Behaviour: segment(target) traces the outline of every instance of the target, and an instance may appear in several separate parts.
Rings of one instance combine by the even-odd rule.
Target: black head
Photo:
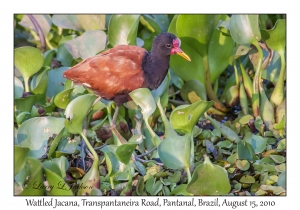
[[[190,61],[190,59],[180,48],[180,39],[179,39],[173,34],[165,32],[164,32],[155,37],[153,43],[151,52],[156,54],[159,56],[167,56],[175,54],[177,54],[185,58],[185,59]]]

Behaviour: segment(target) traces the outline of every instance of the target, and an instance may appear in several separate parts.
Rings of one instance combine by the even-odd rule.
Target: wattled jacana
[[[151,52],[149,52],[143,48],[135,46],[120,45],[107,50],[95,56],[86,59],[71,68],[63,73],[64,77],[71,80],[92,90],[101,97],[108,100],[114,100],[116,104],[116,108],[112,122],[115,127],[117,118],[119,106],[126,102],[131,100],[129,93],[134,90],[140,88],[148,88],[151,90],[158,88],[168,72],[170,55],[177,54],[189,61],[191,61],[188,55],[185,54],[180,48],[180,40],[174,35],[170,33],[162,33],[154,39]]]

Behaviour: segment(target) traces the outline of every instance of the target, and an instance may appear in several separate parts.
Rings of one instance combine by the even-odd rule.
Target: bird
[[[63,77],[73,81],[76,85],[81,85],[91,90],[101,98],[114,101],[116,106],[112,121],[112,125],[116,126],[116,120],[120,106],[126,102],[132,100],[129,95],[130,92],[139,88],[148,88],[151,90],[157,89],[164,79],[168,72],[169,66],[170,56],[176,54],[182,57],[188,61],[191,61],[190,57],[180,49],[181,40],[171,33],[163,32],[155,37],[153,41],[151,51],[149,52],[145,49],[141,47],[128,45],[118,45],[112,48],[106,50],[94,56],[87,58],[64,72]]]

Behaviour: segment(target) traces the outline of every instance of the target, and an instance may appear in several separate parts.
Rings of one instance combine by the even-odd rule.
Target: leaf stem
[[[210,78],[210,73],[209,66],[208,57],[209,56],[205,55],[202,57],[203,61],[204,70],[205,78],[205,85],[207,94],[210,100],[211,100],[215,101],[214,106],[216,108],[221,111],[226,112],[228,112],[228,109],[219,101],[214,92],[211,85]]]
[[[285,67],[286,63],[285,58],[285,54],[284,50],[278,51],[279,54],[281,59],[281,68],[279,76],[276,84],[270,99],[271,103],[276,106],[276,107],[280,105],[284,99],[284,81],[286,69]]]
[[[235,75],[236,85],[240,84],[239,83],[239,78],[237,68],[235,60],[234,63],[234,67]]]
[[[190,183],[191,179],[192,179],[191,174],[189,167],[188,167],[186,168],[185,169],[186,173],[187,171],[188,183]]]
[[[30,92],[29,83],[29,78],[28,77],[24,77],[25,91],[26,92]]]
[[[260,114],[260,107],[259,109],[260,103],[259,94],[260,90],[261,70],[263,57],[263,53],[261,48],[259,45],[258,41],[256,39],[252,41],[252,44],[257,48],[259,55],[259,59],[257,69],[256,68],[253,84],[253,93],[252,102],[252,106],[254,117],[258,117]]]
[[[80,134],[84,141],[87,147],[92,154],[94,159],[93,165],[97,163],[98,166],[99,159],[98,156],[96,152],[88,140],[85,135],[81,132]]]
[[[28,15],[28,16],[34,25],[37,32],[38,32],[41,44],[41,49],[43,53],[46,51],[46,43],[44,34],[39,24],[36,20],[33,15],[29,14]]]

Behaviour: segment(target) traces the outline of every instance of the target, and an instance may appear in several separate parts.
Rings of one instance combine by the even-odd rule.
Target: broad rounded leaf
[[[76,98],[69,103],[65,111],[66,120],[65,121],[65,126],[67,130],[71,133],[76,134],[78,134],[82,132],[84,120],[90,109],[97,97],[96,95],[92,94],[85,94],[87,95],[82,95]]]
[[[41,28],[45,37],[46,37],[49,32],[50,32],[52,23],[50,15],[47,15],[35,14],[33,15],[32,15],[35,19]],[[21,21],[19,24],[24,27],[34,31],[37,33],[39,32],[36,29],[36,28],[28,16],[29,15],[24,15]]]
[[[232,16],[229,23],[231,36],[232,36],[233,40],[239,44],[248,44],[253,43],[251,42],[255,40],[259,41],[261,38],[261,36],[258,21],[258,15],[246,15],[242,14],[244,15],[232,15]]]
[[[252,147],[248,142],[240,141],[237,143],[237,147],[238,159],[242,160],[240,159],[242,159],[250,161],[252,161],[256,159],[255,157],[255,153]]]
[[[207,117],[215,128],[215,129],[219,129],[224,137],[232,141],[238,142],[239,140],[240,142],[240,137],[231,129],[226,126],[215,120],[209,116],[207,114],[206,118]]]
[[[285,162],[286,161],[285,157],[278,155],[270,155],[270,156],[274,162],[279,163],[279,164]]]
[[[255,183],[255,181],[254,177],[253,177],[249,175],[245,175],[241,177],[240,182],[246,184],[251,184]]]
[[[190,165],[191,142],[192,134],[187,133],[185,136],[181,136],[166,138],[161,142],[158,148],[159,157],[164,164],[166,166],[171,169],[181,169],[188,168]]]
[[[54,99],[54,104],[58,107],[62,109],[65,109],[71,100],[71,98],[72,94],[71,94],[74,88],[70,88],[72,89],[68,89],[61,92],[56,95]]]
[[[16,77],[14,77],[14,98],[17,99],[15,98],[20,98],[22,95],[24,91],[24,87],[21,81]]]
[[[86,186],[81,188],[80,188],[77,193],[77,195],[81,196],[84,195],[89,195],[93,189],[93,188],[100,189],[100,176],[98,167],[99,161],[95,159],[92,165],[92,166],[86,174],[85,174],[80,183],[80,186]]]
[[[32,118],[26,121],[19,127],[17,135],[18,141],[18,145],[20,146],[27,147],[31,150],[30,151],[27,156],[38,158],[42,157],[46,152],[48,140],[53,134],[57,134],[56,135],[60,132],[64,125],[64,118],[56,118],[48,116],[49,117],[40,117]]]
[[[245,171],[249,169],[250,165],[250,163],[246,160],[237,160],[236,163],[236,165],[240,170]]]
[[[49,187],[45,186],[47,193],[47,195],[56,196],[71,196],[73,195],[72,191],[65,181],[57,174],[51,170],[45,167],[44,166],[44,171],[45,173],[48,186]],[[52,187],[52,189],[49,188]]]
[[[252,134],[253,133],[249,132],[244,136],[244,141],[249,143],[252,147],[254,150],[256,155],[257,154],[261,153],[266,149],[267,139],[268,138],[264,138],[260,136]]]
[[[74,59],[80,58],[85,59],[92,56],[96,55],[99,52],[105,49],[106,43],[106,36],[105,32],[98,30],[94,30],[92,31],[88,31],[84,32],[81,36],[79,36],[74,39],[65,42],[64,45],[69,52],[70,52]]]
[[[111,145],[107,145],[102,149],[100,150],[104,153],[107,167],[108,171],[108,176],[111,177],[124,171],[126,167],[125,164],[124,164],[117,159],[116,155],[116,151],[118,147],[119,146]]]
[[[31,83],[32,94],[33,92],[35,96],[36,94],[36,99],[37,103],[44,104],[46,101],[46,94],[48,83],[48,79],[47,70],[50,68],[48,67],[43,67],[43,71],[40,73],[35,75],[32,80]]]
[[[27,163],[29,166],[30,171],[28,175],[27,173],[27,177],[29,177],[29,180],[27,180],[27,184],[23,187],[25,188],[23,192],[20,194],[23,196],[42,196],[44,193],[44,188],[41,189],[34,186],[39,185],[44,186],[43,182],[43,178],[42,165],[40,161],[35,158],[29,157],[27,159]]]
[[[78,30],[99,30],[105,29],[105,15],[94,15],[96,14],[90,15],[85,14],[83,15],[72,15],[70,14],[66,15],[55,14],[52,18],[53,23],[57,26],[64,28]]]
[[[186,101],[190,103],[194,103],[199,101],[202,100],[206,100],[207,97],[206,94],[205,88],[201,82],[193,79],[185,82],[180,91],[180,94],[182,98]]]
[[[71,66],[73,60],[73,56],[70,53],[66,48],[64,44],[66,42],[75,38],[77,36],[75,35],[68,35],[70,36],[62,37],[60,40],[58,44],[56,55],[57,60],[60,61],[63,66]]]
[[[278,19],[280,20],[277,20],[274,27],[270,30],[261,30],[263,39],[269,48],[274,50],[278,52],[281,51],[285,51],[286,43],[286,20],[282,19]]]
[[[30,149],[26,147],[22,147],[20,146],[14,145],[14,175],[18,174],[25,165],[26,163],[26,157]]]
[[[170,122],[173,128],[178,132],[182,134],[188,133],[192,133],[193,128],[198,121],[202,114],[208,110],[215,103],[212,101],[209,102],[205,101],[200,101],[189,105],[185,105],[179,106],[172,111],[170,118]]]
[[[36,96],[35,95],[31,95],[25,98],[18,98],[14,100],[15,104],[16,110],[18,110],[22,112],[31,112],[33,106],[36,100]]]
[[[173,190],[171,191],[170,196],[173,195],[184,195],[190,196],[194,195],[190,193],[186,190],[187,185],[186,184],[182,184],[178,186]]]
[[[129,164],[130,159],[132,154],[137,146],[137,145],[141,143],[143,139],[143,136],[141,135],[133,135],[126,144],[123,144],[118,147],[116,151],[116,156],[119,160],[125,164]]]
[[[220,17],[220,15],[203,14],[197,15],[186,14],[182,15],[179,15],[176,23],[176,27],[179,38],[180,38],[185,42],[195,49],[201,56],[207,55],[208,51],[209,44]],[[192,42],[194,43],[189,43]]]
[[[205,161],[201,164],[195,168],[191,181],[188,184],[186,190],[191,193],[195,195],[224,195],[228,193],[229,193],[230,189],[231,189],[230,184],[228,177],[227,171],[222,167],[214,164],[210,161],[209,157],[205,156]]]
[[[50,98],[51,98],[57,94],[64,90],[64,86],[63,83],[67,80],[62,76],[64,71],[65,71],[70,68],[68,67],[61,67],[59,68],[53,69],[48,71],[48,83],[46,95]]]
[[[42,66],[44,61],[44,58],[42,52],[38,49],[33,47],[25,46],[27,47],[22,47],[14,49],[14,63],[17,68],[20,72],[25,80],[26,80],[34,74],[38,72]]]
[[[112,15],[110,19],[108,30],[108,40],[111,45],[114,46],[123,44],[124,45],[136,45],[136,39],[139,20],[140,15]]]

